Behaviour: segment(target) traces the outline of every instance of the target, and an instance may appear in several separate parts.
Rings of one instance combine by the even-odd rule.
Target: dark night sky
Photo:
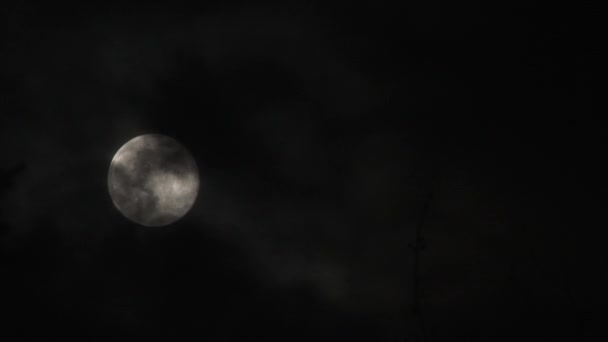
[[[602,128],[590,120],[597,94],[592,84],[598,52],[593,17],[583,21],[572,7],[521,0],[500,4],[448,1],[347,3],[293,0],[262,3],[209,1],[187,6],[185,0],[141,7],[111,1],[74,6],[10,0],[0,11],[0,291],[0,331],[11,341],[75,340],[80,341],[146,340],[207,341],[596,341],[599,330],[599,295],[606,288],[600,203],[590,200],[600,194]],[[183,219],[167,227],[147,228],[128,221],[114,207],[107,191],[107,171],[113,155],[127,140],[144,133],[161,133],[177,139],[192,152],[200,168],[201,190],[193,208]]]

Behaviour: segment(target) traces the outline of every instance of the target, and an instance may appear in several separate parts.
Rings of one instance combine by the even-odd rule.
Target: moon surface
[[[185,147],[170,137],[158,134],[144,134],[136,137],[128,141],[117,151],[110,164],[108,178],[108,186],[110,195],[115,206],[128,219],[143,226],[154,227],[168,225],[183,217],[191,208],[195,201],[199,190],[199,177],[198,168],[194,159]]]

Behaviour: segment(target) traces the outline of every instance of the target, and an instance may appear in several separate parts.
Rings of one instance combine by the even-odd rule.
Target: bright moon
[[[195,161],[191,155],[180,143],[169,137],[157,134],[146,134],[134,138],[127,142],[118,150],[113,158],[109,168],[108,181],[109,193],[116,208],[126,217],[132,221],[144,226],[162,226],[170,224],[181,218],[190,210],[196,199],[199,187],[199,180],[198,169]]]

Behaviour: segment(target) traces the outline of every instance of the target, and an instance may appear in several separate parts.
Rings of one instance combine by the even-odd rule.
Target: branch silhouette
[[[417,319],[419,339],[421,342],[425,342],[428,340],[427,335],[425,318],[422,310],[421,299],[422,289],[420,281],[420,254],[426,247],[426,243],[423,234],[423,229],[429,214],[431,204],[433,200],[433,191],[431,188],[423,204],[420,216],[416,225],[415,230],[414,242],[412,246],[413,252],[412,283],[412,312]]]

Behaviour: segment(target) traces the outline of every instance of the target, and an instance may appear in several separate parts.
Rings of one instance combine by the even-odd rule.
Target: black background
[[[72,4],[11,1],[2,5],[0,40],[0,228],[0,327],[7,340],[53,340],[104,341],[129,339],[225,341],[431,341],[598,340],[600,297],[606,283],[600,202],[592,200],[601,194],[602,126],[590,119],[598,93],[592,85],[601,39],[595,39],[597,14],[582,18],[580,8],[529,1],[496,3],[451,1],[342,3],[291,0],[265,3],[208,1],[191,4],[180,1],[141,6],[110,2]],[[130,222],[115,209],[107,192],[107,170],[113,154],[129,139],[144,133],[162,133],[179,140],[194,156],[200,168],[201,188],[196,204],[183,219],[167,227],[145,228]]]

